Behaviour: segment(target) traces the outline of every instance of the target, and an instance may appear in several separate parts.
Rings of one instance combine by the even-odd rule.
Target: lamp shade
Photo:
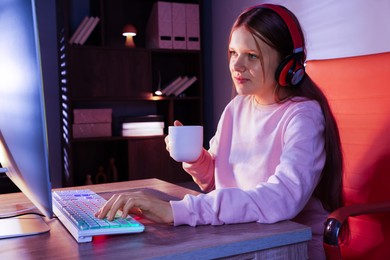
[[[131,24],[128,24],[124,26],[122,33],[123,36],[135,36],[137,32],[136,28]]]

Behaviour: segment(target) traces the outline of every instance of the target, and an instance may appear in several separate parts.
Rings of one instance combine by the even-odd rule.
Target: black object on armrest
[[[324,237],[324,243],[334,246],[337,246],[338,244],[338,238],[342,223],[341,223],[336,219],[332,218],[328,218],[325,224]]]

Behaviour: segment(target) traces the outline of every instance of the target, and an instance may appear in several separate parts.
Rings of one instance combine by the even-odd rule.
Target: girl
[[[116,211],[122,207],[125,216],[130,212],[141,213],[152,220],[175,225],[216,225],[247,222],[272,223],[284,220],[293,220],[312,227],[313,237],[309,244],[309,256],[314,259],[325,259],[322,243],[324,223],[329,213],[341,205],[342,157],[338,129],[325,96],[304,71],[305,51],[305,43],[301,28],[295,16],[288,10],[281,6],[265,4],[252,7],[240,14],[231,30],[228,55],[231,75],[237,94],[226,107],[220,119],[216,133],[210,142],[210,150],[204,150],[196,161],[183,163],[184,168],[205,193],[197,196],[188,195],[181,201],[164,202],[143,193],[133,193],[115,195],[96,215],[112,219]],[[165,139],[169,150],[168,138]],[[176,120],[175,125],[182,124]]]

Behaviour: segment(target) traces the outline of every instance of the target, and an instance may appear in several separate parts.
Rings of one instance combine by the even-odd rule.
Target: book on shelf
[[[146,128],[148,129],[122,129],[122,136],[130,137],[149,136],[159,136],[164,134],[163,129],[164,128],[149,128],[151,129]]]
[[[100,19],[99,17],[91,17],[92,21],[88,26],[85,31],[85,32],[81,37],[79,42],[78,43],[82,45],[83,45],[91,34],[93,30],[94,30]]]
[[[182,83],[182,84],[175,88],[174,96],[175,94],[175,96],[179,96],[181,94],[197,80],[197,78],[198,77],[194,76],[190,78],[186,81]]]
[[[83,45],[86,41],[92,32],[94,30],[100,19],[99,17],[90,17],[86,16],[82,21],[69,41],[70,44],[78,44]]]
[[[144,128],[151,129],[155,129],[164,128],[164,122],[160,121],[155,121],[157,122],[126,122],[122,123],[122,129],[146,129]]]
[[[89,20],[89,17],[87,16],[85,16],[81,23],[79,25],[76,30],[72,36],[69,41],[69,44],[71,44],[75,43],[75,39],[79,37],[80,33],[86,24]]]
[[[158,136],[164,134],[164,122],[162,116],[154,115],[147,115],[149,116],[130,117],[122,118],[121,123],[121,128],[120,132],[122,136],[132,137],[143,136]]]
[[[182,76],[178,76],[178,77],[171,81],[161,90],[162,94],[163,95],[167,95],[167,92],[170,92],[178,83],[182,78]]]
[[[80,41],[83,36],[86,32],[87,28],[89,28],[89,26],[91,26],[93,22],[93,18],[91,17],[87,17],[87,21],[83,26],[80,31],[80,32],[75,39],[73,43],[74,44],[79,44]]]
[[[178,76],[178,77],[168,83],[161,91],[163,95],[169,96],[171,95],[178,96],[182,93],[189,87],[197,80],[197,77],[195,76],[190,77],[188,76]]]
[[[188,76],[181,76],[180,80],[175,84],[167,91],[166,91],[165,95],[168,96],[172,95],[184,82],[188,81]]]

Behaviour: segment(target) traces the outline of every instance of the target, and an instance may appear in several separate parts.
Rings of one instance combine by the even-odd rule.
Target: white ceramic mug
[[[184,126],[169,126],[168,130],[169,146],[170,156],[175,160],[179,162],[192,162],[198,159],[201,153],[203,146],[203,127],[198,125],[186,125]]]

